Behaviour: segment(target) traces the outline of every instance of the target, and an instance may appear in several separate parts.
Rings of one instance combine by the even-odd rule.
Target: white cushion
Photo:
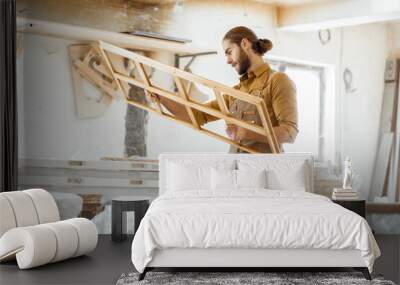
[[[58,244],[57,248],[56,253],[51,262],[55,262],[69,258],[74,256],[77,251],[78,247],[79,239],[78,233],[75,229],[71,228],[71,224],[70,224],[65,221],[59,221],[59,222],[44,224],[43,226],[50,228],[56,239]]]
[[[211,189],[214,190],[224,189],[227,190],[235,190],[237,186],[236,179],[236,170],[224,169],[220,169],[212,168],[211,171]]]
[[[54,222],[60,220],[59,212],[55,201],[51,194],[45,190],[41,189],[28,189],[21,192],[28,194],[34,203],[35,209],[39,220],[39,224]]]
[[[272,189],[283,190],[291,190],[306,191],[306,187],[305,164],[303,163],[298,163],[292,168],[288,171],[275,169],[271,170],[267,173],[269,183],[268,187]]]
[[[57,250],[57,240],[52,230],[42,225],[35,225],[37,226],[19,227],[7,231],[0,239],[0,261],[13,259],[16,257],[18,265],[20,269],[26,269],[42,265],[51,262],[55,255]]]
[[[238,159],[238,170],[267,170],[267,189],[278,190],[305,191],[311,187],[307,184],[311,182],[309,182],[306,177],[308,177],[307,172],[308,171],[306,162],[303,160],[285,159]]]
[[[97,229],[93,222],[87,219],[83,218],[75,218],[73,219],[65,220],[65,222],[70,224],[74,227],[78,234],[79,240],[78,247],[74,255],[74,257],[82,255],[87,253],[95,249],[98,241],[98,234]]]
[[[267,184],[266,170],[230,170],[218,169],[212,168],[211,172],[212,180],[212,190],[239,190],[243,188],[266,188]]]
[[[262,169],[264,170],[236,170],[236,174],[237,186],[239,188],[266,188],[267,186],[267,178],[266,174],[267,174],[266,170]]]
[[[13,191],[0,193],[0,213],[2,218],[0,222],[0,237],[8,230],[15,227],[28,226],[45,223],[59,221],[59,212],[56,204],[51,194],[45,190],[41,189],[28,189],[30,190],[18,191]]]
[[[234,169],[234,161],[213,161],[192,163],[189,161],[182,160],[184,161],[174,161],[169,162],[167,167],[168,171],[167,180],[167,191],[178,191],[191,190],[195,189],[198,190],[211,190],[211,168],[222,169]]]
[[[38,216],[34,205],[32,200],[30,196],[22,191],[14,191],[10,192],[4,192],[0,194],[9,201],[14,214],[17,227],[25,226],[29,226],[38,224],[39,222]]]
[[[11,229],[16,227],[16,221],[13,210],[10,203],[6,197],[0,194],[0,237],[7,231]]]

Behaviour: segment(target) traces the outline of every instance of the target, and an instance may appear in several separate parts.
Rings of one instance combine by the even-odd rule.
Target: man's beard
[[[239,64],[239,68],[237,71],[239,75],[242,75],[246,73],[250,66],[250,62],[249,58],[243,50],[244,49],[240,49],[240,53],[239,58],[237,62],[238,66]]]

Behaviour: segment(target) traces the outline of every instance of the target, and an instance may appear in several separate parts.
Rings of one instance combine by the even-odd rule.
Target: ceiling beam
[[[400,1],[396,0],[358,0],[336,1],[329,1],[308,3],[291,6],[284,6],[278,7],[278,29],[288,31],[302,32],[356,25],[381,22],[397,20],[400,20]]]
[[[201,48],[189,43],[182,43],[171,41],[151,38],[140,36],[126,34],[112,31],[108,31],[86,27],[39,20],[18,17],[17,20],[19,32],[29,33],[73,40],[81,42],[92,42],[100,40],[109,42],[124,48],[129,48],[137,50],[150,51],[165,51],[177,54],[189,54],[196,53],[211,52],[211,50]]]

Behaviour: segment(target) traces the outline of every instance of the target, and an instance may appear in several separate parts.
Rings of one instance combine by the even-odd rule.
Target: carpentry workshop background
[[[145,94],[156,87],[178,95],[178,100],[189,110],[197,104],[218,97],[223,93],[233,96],[244,96],[230,87],[239,82],[237,73],[227,64],[221,44],[224,34],[233,27],[243,25],[252,29],[261,38],[269,38],[273,44],[272,50],[266,54],[265,59],[273,69],[286,73],[296,83],[300,131],[294,144],[284,144],[285,152],[313,152],[316,161],[315,192],[331,197],[333,187],[342,186],[343,162],[347,155],[351,157],[355,174],[352,187],[368,200],[368,219],[379,233],[400,233],[400,97],[399,92],[400,48],[400,1],[271,0],[246,1],[134,0],[83,1],[73,0],[17,0],[17,72],[19,157],[20,161],[19,182],[21,188],[42,187],[77,207],[65,207],[66,216],[82,215],[93,219],[101,232],[110,233],[110,201],[113,196],[130,194],[157,196],[158,187],[158,154],[165,152],[228,152],[230,143],[224,135],[225,120],[208,123],[203,129],[199,129],[195,122],[184,124],[171,118],[155,103],[150,111],[136,106],[147,104]],[[267,121],[258,131],[268,133]],[[141,80],[138,87],[133,75]],[[174,67],[187,72],[176,71]]]

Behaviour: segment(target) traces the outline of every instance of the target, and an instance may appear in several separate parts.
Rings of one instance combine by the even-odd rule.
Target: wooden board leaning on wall
[[[379,133],[379,142],[375,162],[375,166],[369,196],[370,203],[367,203],[367,213],[393,214],[400,213],[400,127],[400,59],[393,58],[389,58],[386,62],[384,85],[384,90],[382,104]]]

